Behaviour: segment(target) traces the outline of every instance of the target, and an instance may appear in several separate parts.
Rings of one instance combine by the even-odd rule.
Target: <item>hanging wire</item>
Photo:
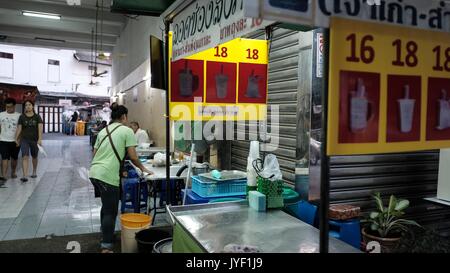
[[[101,17],[100,34],[100,41],[101,39],[100,46],[100,50],[102,54],[103,52],[103,14],[104,16],[103,11],[104,6],[103,8],[104,1],[103,3],[104,0],[102,0],[101,3]]]
[[[94,62],[94,75],[98,74],[97,73],[97,54],[98,50],[97,45],[98,39],[97,34],[98,36],[98,15],[99,9],[98,0],[96,2],[96,16],[95,33],[95,45]]]
[[[265,29],[265,37],[268,42],[269,46],[267,54],[267,58],[269,61],[270,57],[270,54],[272,46],[273,34],[273,26],[267,26]],[[267,132],[269,124],[266,117],[266,119],[267,120],[263,121],[264,125],[264,142],[266,146],[267,140]],[[266,150],[265,148],[262,152],[262,158],[265,159],[266,154]]]
[[[92,41],[91,46],[91,64],[93,70],[94,58],[94,30],[92,27],[91,32],[91,43]],[[91,73],[91,80],[90,84],[94,83],[93,82],[93,76],[91,71],[90,75]]]
[[[264,166],[263,165],[263,161],[260,159],[258,158],[252,161],[252,165],[254,169],[258,176],[262,176],[260,174],[263,170]]]

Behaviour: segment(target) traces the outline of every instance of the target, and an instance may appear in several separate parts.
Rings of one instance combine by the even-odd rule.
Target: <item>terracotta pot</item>
[[[366,228],[362,228],[362,233],[364,245],[368,245],[367,244],[372,241],[375,241],[379,243],[381,247],[381,253],[390,253],[394,251],[397,247],[401,237],[395,238],[384,238],[376,236],[366,233]]]

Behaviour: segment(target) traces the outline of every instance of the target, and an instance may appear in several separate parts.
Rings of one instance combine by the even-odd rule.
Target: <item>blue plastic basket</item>
[[[205,178],[201,178],[198,176],[192,176],[192,191],[201,197],[221,197],[241,195],[245,195],[246,193],[247,180],[245,179],[224,181],[218,181],[210,180]]]

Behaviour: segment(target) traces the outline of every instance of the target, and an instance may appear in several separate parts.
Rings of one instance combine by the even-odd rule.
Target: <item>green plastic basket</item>
[[[271,181],[268,179],[260,177],[258,177],[257,180],[257,190],[265,195],[266,195],[267,204],[267,208],[280,208],[284,207],[283,188],[283,182],[282,180],[276,181]]]

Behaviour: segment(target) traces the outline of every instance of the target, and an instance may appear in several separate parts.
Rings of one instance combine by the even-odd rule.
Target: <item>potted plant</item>
[[[416,226],[420,227],[420,225],[414,221],[401,218],[405,214],[404,210],[409,206],[409,201],[405,199],[398,199],[392,195],[390,197],[389,203],[387,207],[384,206],[380,193],[378,192],[373,196],[376,204],[376,211],[370,212],[369,217],[363,221],[367,224],[362,230],[363,240],[365,244],[367,244],[372,241],[376,241],[380,244],[381,252],[392,252],[397,247],[403,232],[408,232],[410,226]]]

